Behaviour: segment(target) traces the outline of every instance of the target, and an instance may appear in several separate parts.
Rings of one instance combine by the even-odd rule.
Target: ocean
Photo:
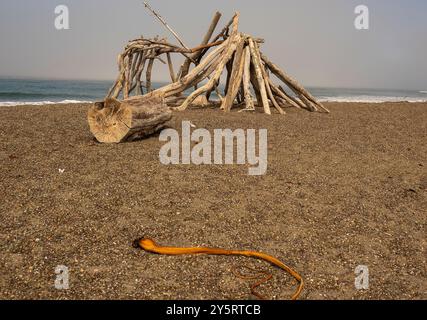
[[[76,103],[91,102],[103,100],[114,81],[91,81],[61,80],[41,80],[19,79],[0,79],[0,106],[29,105],[37,105],[63,103]],[[427,91],[392,90],[376,89],[357,89],[308,87],[307,90],[311,92],[319,101],[342,102],[368,102],[372,103],[405,101],[412,102],[427,102]],[[164,83],[153,83],[154,88],[161,87]]]

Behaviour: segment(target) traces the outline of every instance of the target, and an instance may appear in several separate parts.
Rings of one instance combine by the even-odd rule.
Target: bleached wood
[[[289,87],[296,93],[297,93],[304,103],[309,104],[306,106],[312,109],[317,109],[316,105],[325,111],[325,112],[329,113],[329,110],[326,108],[319,102],[301,85],[294,79],[287,74],[276,65],[269,60],[265,55],[261,54],[261,58],[266,64],[271,71],[272,72]]]
[[[261,69],[261,64],[259,59],[257,55],[254,43],[252,39],[249,39],[249,46],[251,54],[252,64],[253,62],[256,77],[258,84],[259,91],[261,96],[262,104],[265,113],[270,115],[272,113],[271,112],[267,96],[266,88]]]
[[[229,84],[227,91],[227,94],[221,106],[221,109],[227,112],[231,110],[234,100],[235,100],[242,81],[244,65],[245,61],[244,62],[245,57],[243,54],[245,42],[245,38],[241,37],[237,46],[236,50],[234,54],[234,59],[231,72]]]
[[[243,87],[244,99],[246,107],[246,110],[250,111],[255,109],[250,90],[250,66],[251,60],[250,49],[247,45],[244,50],[245,60],[243,74]]]
[[[171,32],[178,41],[185,49],[189,49],[184,43],[178,35],[166,22],[157,12],[155,12],[147,2],[144,2],[145,7],[154,15],[158,18],[161,23]]]
[[[152,70],[154,62],[154,59],[152,58],[150,58],[149,61],[147,68],[146,75],[146,87],[147,93],[150,93],[152,91],[151,84],[151,80]]]
[[[169,52],[165,55],[167,55],[168,66],[171,79],[171,80],[173,83],[176,82],[175,71],[174,73],[173,65],[170,53]]]
[[[222,16],[220,12],[216,12],[212,20],[208,30],[203,39],[200,45],[201,47],[208,44],[210,39],[211,39],[213,32],[214,32],[221,17]],[[205,52],[203,49],[199,50],[191,55],[189,59],[187,58],[181,68],[180,72],[179,77],[183,77],[187,75],[192,61],[198,61],[198,60]]]

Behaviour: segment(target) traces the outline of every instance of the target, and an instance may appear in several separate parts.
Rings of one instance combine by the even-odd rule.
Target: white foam
[[[427,91],[419,91],[419,93],[427,94]]]
[[[12,101],[0,102],[0,107],[9,106],[31,105],[43,105],[62,104],[68,104],[87,103],[93,103],[90,101],[70,100],[63,100],[58,102],[50,101],[42,101],[30,102],[16,101]]]
[[[427,98],[404,97],[400,97],[378,96],[339,96],[335,97],[325,97],[319,98],[319,101],[324,102],[339,102],[343,103],[343,102],[366,103],[373,103],[396,102],[405,102],[416,103],[427,102]]]
[[[427,102],[427,98],[403,97],[376,96],[336,96],[334,97],[324,97],[318,98],[319,101],[324,102],[336,102],[343,103],[347,102],[352,103],[373,103],[396,102],[401,102],[420,103]],[[36,101],[32,102],[16,101],[12,101],[0,102],[0,107],[15,106],[27,105],[38,106],[42,105],[65,104],[92,103],[94,101],[74,100],[63,100],[58,102],[50,101]],[[426,94],[427,94],[427,91],[419,91]]]

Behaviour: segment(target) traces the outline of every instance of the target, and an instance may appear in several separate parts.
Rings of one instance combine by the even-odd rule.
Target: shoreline
[[[31,106],[60,105],[90,104],[94,103],[96,101],[91,101],[77,100],[69,99],[71,100],[55,101],[42,101],[26,102],[24,101],[20,102],[8,101],[0,102],[0,107],[8,107]],[[398,104],[427,104],[427,98],[424,100],[395,100],[385,101],[365,100],[345,100],[341,99],[333,100],[325,100],[319,99],[319,102],[327,104],[337,104],[335,103],[344,104],[391,104],[389,103]]]
[[[170,126],[179,130],[182,121],[189,120],[198,127],[213,130],[217,128],[268,128],[268,167],[266,176],[247,176],[247,166],[232,165],[224,166],[162,165],[157,157],[162,144],[157,135],[141,141],[116,145],[103,145],[96,143],[90,133],[86,120],[88,104],[0,107],[0,199],[2,249],[0,255],[0,299],[251,299],[249,284],[234,276],[230,270],[238,264],[271,271],[275,279],[260,287],[259,292],[271,299],[287,299],[295,286],[288,275],[257,261],[236,257],[189,256],[173,257],[150,255],[131,247],[135,239],[148,235],[160,244],[174,246],[203,246],[261,251],[274,256],[300,273],[306,284],[300,299],[426,299],[426,240],[427,136],[427,103],[325,103],[332,114],[312,113],[296,109],[287,109],[284,117],[233,112],[228,114],[212,109],[176,112]],[[54,289],[55,268],[58,264],[70,267],[70,290]],[[355,268],[360,265],[369,266],[370,290],[355,290]]]

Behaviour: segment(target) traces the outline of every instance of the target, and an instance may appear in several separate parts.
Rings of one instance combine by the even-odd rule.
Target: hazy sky
[[[405,89],[427,90],[427,0],[218,0],[214,1],[192,0],[150,0],[151,4],[181,36],[189,46],[198,46],[215,11],[223,12],[222,24],[229,20],[235,10],[241,12],[240,31],[266,39],[262,49],[275,62],[307,86],[316,86]],[[166,30],[145,10],[141,0],[0,0],[0,77],[24,77],[62,79],[115,79],[117,70],[116,57],[128,40],[142,35],[147,36],[163,35],[172,39]],[[370,8],[370,30],[360,32],[354,28],[355,7],[362,3]],[[67,5],[70,11],[70,30],[57,31],[54,26],[55,7],[61,4]],[[155,80],[168,80],[168,75],[164,67],[154,74]]]

